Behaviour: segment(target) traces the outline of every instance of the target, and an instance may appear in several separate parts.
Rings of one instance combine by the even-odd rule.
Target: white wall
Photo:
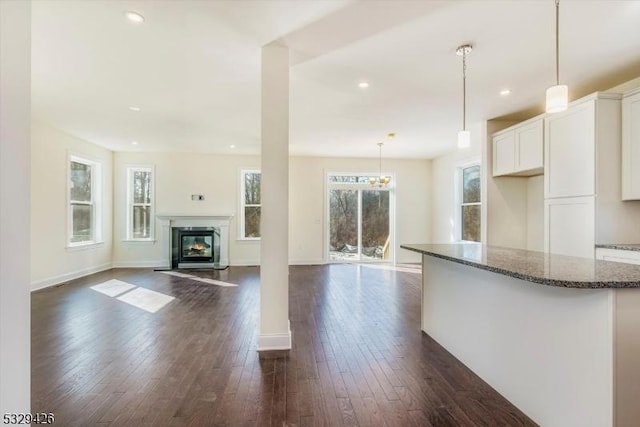
[[[526,216],[527,222],[527,240],[526,249],[536,251],[544,251],[544,174],[526,179],[527,183],[527,212]]]
[[[455,194],[455,179],[456,169],[462,164],[472,161],[481,161],[481,152],[482,130],[480,126],[473,126],[469,128],[471,132],[471,147],[464,149],[457,149],[448,154],[432,159],[432,171],[430,184],[431,206],[431,243],[450,243],[458,240],[455,228],[455,205],[456,201]],[[486,192],[483,187],[482,192],[483,204]],[[481,166],[482,172],[486,174],[484,162]],[[483,185],[486,180],[481,180]]]
[[[30,37],[31,7],[30,2],[0,1],[0,225],[0,413],[30,413],[30,326],[29,261],[29,221],[30,167],[29,163],[30,149],[30,101],[31,97],[30,76]]]
[[[125,238],[126,179],[125,174],[126,164],[154,164],[156,173],[156,212],[162,214],[232,214],[236,215],[231,225],[230,258],[231,265],[258,265],[260,256],[259,242],[237,240],[238,232],[237,216],[239,205],[239,177],[241,168],[259,168],[259,156],[226,156],[180,153],[129,153],[119,152],[114,154],[114,266],[158,265],[163,258],[162,242],[148,243],[129,243],[121,241]],[[290,262],[294,264],[322,263],[324,255],[325,188],[324,183],[326,171],[376,173],[378,168],[376,159],[348,159],[336,158],[292,157],[289,164],[290,170],[289,217],[290,222],[289,239]],[[420,262],[418,254],[399,249],[399,244],[426,242],[430,240],[430,200],[428,192],[430,177],[430,160],[397,160],[389,159],[383,161],[383,169],[396,174],[396,262]],[[191,201],[190,194],[205,194],[205,202]]]
[[[31,276],[32,290],[75,278],[111,267],[112,245],[112,202],[113,156],[111,151],[72,136],[46,124],[32,121],[31,164]],[[78,249],[67,249],[67,225],[68,157],[69,153],[75,154],[99,161],[102,166],[102,213],[103,227],[102,232],[104,243],[97,247]]]

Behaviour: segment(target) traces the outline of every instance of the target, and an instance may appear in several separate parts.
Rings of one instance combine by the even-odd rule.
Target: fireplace
[[[166,266],[171,269],[190,268],[203,268],[224,269],[229,266],[229,228],[232,215],[201,216],[179,215],[157,215],[158,219],[163,231],[160,240],[165,246],[165,253],[168,257]]]
[[[219,264],[220,254],[220,231],[215,227],[172,227],[172,268],[212,268]]]
[[[212,263],[214,258],[214,238],[215,230],[197,231],[191,231],[179,230],[179,254],[180,262],[201,262]]]

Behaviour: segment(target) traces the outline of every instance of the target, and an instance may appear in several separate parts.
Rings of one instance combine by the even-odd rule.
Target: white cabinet
[[[595,194],[595,117],[596,111],[595,100],[588,101],[571,107],[564,112],[550,115],[545,119],[545,198],[585,196]]]
[[[513,175],[516,176],[529,176],[538,175],[543,173],[543,120],[541,116],[535,118],[496,133],[493,137],[493,176]]]
[[[640,200],[640,88],[626,94],[623,99],[622,104],[622,195],[623,200]]]
[[[519,126],[514,129],[515,134],[516,154],[516,171],[531,171],[535,170],[541,174],[543,173],[544,158],[543,153],[543,126],[544,120],[541,118],[531,122]]]
[[[515,170],[515,155],[514,132],[511,130],[494,136],[493,141],[493,176],[505,175],[511,173]]]
[[[594,258],[595,240],[595,206],[594,197],[578,197],[545,199],[545,252],[556,254],[590,258]]]
[[[596,248],[596,259],[618,262],[634,264],[640,265],[640,251],[623,250],[619,249],[601,248]]]

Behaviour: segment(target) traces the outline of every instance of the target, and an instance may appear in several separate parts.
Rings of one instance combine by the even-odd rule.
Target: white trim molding
[[[32,292],[60,284],[67,281],[77,279],[92,274],[104,271],[113,268],[112,263],[106,263],[101,265],[71,272],[48,278],[39,280],[31,283],[31,290]]]
[[[292,347],[292,336],[290,327],[288,333],[274,334],[261,334],[258,338],[258,342],[257,351],[284,350],[290,350]]]

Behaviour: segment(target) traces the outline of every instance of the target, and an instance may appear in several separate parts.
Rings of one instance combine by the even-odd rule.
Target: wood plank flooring
[[[227,270],[187,272],[194,275],[238,284],[238,287],[223,287],[145,269],[113,269],[32,294],[32,412],[53,412],[59,426],[361,426],[534,426],[533,422],[420,330],[420,274],[347,264],[291,267],[289,311],[294,345],[290,352],[256,352],[259,315],[259,270],[255,267],[232,267]],[[154,314],[89,288],[113,278],[176,298]]]

